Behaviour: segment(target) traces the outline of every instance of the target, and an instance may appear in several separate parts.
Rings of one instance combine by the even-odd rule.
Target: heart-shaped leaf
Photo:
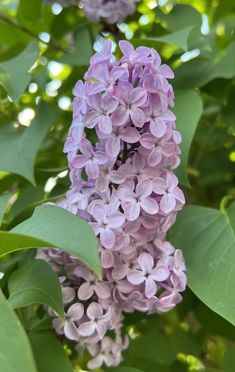
[[[193,291],[207,306],[230,322],[235,326],[235,294],[234,290],[235,276],[235,242],[234,233],[229,218],[227,217],[218,210],[210,208],[195,206],[186,206],[179,214],[177,218],[176,224],[169,235],[170,239],[175,246],[183,250],[186,262],[188,281],[188,285]]]

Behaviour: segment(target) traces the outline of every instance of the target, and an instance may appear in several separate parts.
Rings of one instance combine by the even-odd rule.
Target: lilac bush
[[[74,89],[73,119],[65,145],[64,150],[67,154],[70,171],[71,187],[61,205],[90,224],[99,241],[103,277],[100,281],[91,271],[75,258],[63,252],[49,249],[41,251],[40,256],[47,260],[60,275],[65,307],[65,321],[63,322],[51,311],[54,326],[57,333],[77,342],[77,349],[80,353],[86,348],[92,356],[87,366],[91,369],[99,367],[104,363],[108,366],[115,366],[120,363],[123,349],[128,345],[128,335],[123,335],[122,324],[124,314],[138,311],[149,314],[169,311],[182,300],[180,293],[185,289],[186,281],[184,260],[181,251],[173,247],[166,239],[166,233],[174,223],[177,213],[185,203],[184,196],[178,185],[178,180],[173,171],[179,165],[180,145],[181,135],[175,130],[175,115],[168,109],[174,105],[174,94],[168,79],[173,79],[173,73],[167,65],[161,63],[160,55],[153,49],[142,47],[135,49],[128,41],[121,41],[119,45],[123,55],[119,60],[115,60],[111,50],[112,42],[107,40],[102,52],[95,54],[91,59],[89,68],[85,75],[85,82],[78,81]],[[92,131],[96,133],[96,139],[90,140]]]

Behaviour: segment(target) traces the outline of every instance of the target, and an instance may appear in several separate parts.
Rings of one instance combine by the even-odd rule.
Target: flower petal
[[[138,285],[144,282],[146,278],[145,277],[142,271],[138,270],[134,270],[134,269],[130,271],[127,275],[127,279],[130,283],[134,285]]]
[[[168,214],[173,211],[176,205],[176,201],[173,194],[169,193],[165,193],[161,199],[160,204],[160,208],[163,213]]]
[[[157,286],[154,280],[153,280],[149,278],[147,278],[145,282],[145,294],[147,298],[153,298],[157,291]]]
[[[79,337],[78,330],[75,325],[72,321],[66,320],[64,326],[64,333],[67,338],[71,340],[78,340]]]
[[[102,246],[108,249],[112,249],[115,243],[115,235],[113,231],[110,228],[106,227],[107,228],[103,228],[100,233],[100,239]]]
[[[92,320],[101,318],[103,315],[103,309],[101,305],[95,302],[93,302],[88,306],[87,311],[87,316]]]
[[[140,204],[142,209],[148,214],[153,215],[157,213],[158,213],[159,209],[158,204],[156,200],[152,198],[146,198],[142,200],[141,200]]]
[[[68,310],[66,315],[73,321],[77,321],[81,319],[83,317],[84,313],[84,308],[82,304],[80,303],[76,303],[72,305],[71,305]],[[86,284],[85,282],[84,284]]]
[[[95,291],[98,297],[102,299],[106,299],[110,297],[111,293],[110,289],[108,285],[102,282],[97,282],[95,286]]]
[[[138,258],[138,263],[140,267],[144,273],[145,274],[150,274],[152,270],[154,263],[154,261],[152,255],[148,253],[144,252],[143,253],[142,252]]]
[[[120,227],[124,224],[125,220],[125,219],[124,215],[120,212],[114,212],[116,213],[112,213],[108,218],[108,225],[111,229],[115,229]]]
[[[131,203],[126,204],[124,208],[124,212],[125,216],[128,221],[134,221],[139,217],[140,211],[140,207],[139,203],[135,202],[131,202]]]
[[[93,295],[94,291],[94,285],[92,285],[88,282],[86,282],[81,285],[80,286],[77,293],[78,298],[83,301],[88,299]]]
[[[81,336],[86,337],[93,335],[93,333],[94,333],[96,329],[96,325],[94,321],[89,321],[87,322],[86,322],[80,325],[78,329],[78,332]]]

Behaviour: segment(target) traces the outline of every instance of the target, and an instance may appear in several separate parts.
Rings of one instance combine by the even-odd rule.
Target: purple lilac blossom
[[[87,18],[96,23],[103,22],[107,24],[114,24],[123,21],[126,17],[131,15],[135,12],[136,4],[139,0],[82,0],[82,5]]]
[[[114,59],[111,52],[112,41],[107,41],[102,52],[94,54],[89,68],[85,75],[85,82],[79,81],[74,88],[73,119],[65,145],[64,150],[67,154],[70,171],[71,187],[66,196],[59,204],[90,224],[99,240],[103,277],[102,282],[77,259],[59,250],[45,249],[40,252],[40,257],[46,259],[60,276],[65,306],[65,320],[62,322],[57,315],[50,310],[54,327],[57,333],[77,342],[77,351],[82,352],[85,348],[92,354],[87,368],[98,368],[104,363],[109,367],[118,365],[122,358],[122,351],[129,345],[127,336],[123,337],[122,322],[124,314],[136,311],[147,313],[157,313],[169,311],[181,300],[180,292],[184,291],[186,284],[185,266],[182,251],[175,249],[166,239],[166,233],[174,223],[177,213],[185,203],[184,196],[178,185],[178,180],[173,172],[179,163],[180,150],[178,146],[180,142],[180,134],[176,131],[175,117],[169,108],[174,104],[173,90],[167,79],[174,77],[169,67],[161,63],[160,55],[153,49],[142,47],[135,49],[128,41],[121,41],[119,45],[123,55],[118,61]],[[84,128],[94,128],[98,139],[95,145],[90,142]],[[116,337],[110,338],[106,333],[112,329]]]
[[[115,24],[124,21],[126,17],[130,16],[130,15],[134,14],[136,7],[136,3],[141,0],[43,0],[47,3],[52,3],[56,2],[65,7],[71,5],[78,6],[82,7],[87,18],[96,23],[102,22],[108,24]]]

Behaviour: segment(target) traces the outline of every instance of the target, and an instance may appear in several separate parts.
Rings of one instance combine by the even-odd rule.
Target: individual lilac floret
[[[89,19],[97,23],[102,22],[109,24],[114,24],[122,21],[128,16],[134,14],[136,7],[136,3],[140,0],[82,0],[82,4],[86,15]]]
[[[89,222],[99,240],[103,279],[99,280],[94,274],[75,258],[57,250],[41,250],[40,257],[48,261],[56,272],[60,275],[65,307],[65,320],[62,322],[57,315],[50,312],[54,319],[53,323],[57,333],[77,342],[76,348],[80,353],[86,348],[92,356],[88,364],[89,369],[98,368],[104,363],[109,367],[118,365],[122,358],[122,350],[127,347],[127,339],[122,337],[122,322],[124,314],[136,311],[148,313],[165,312],[171,310],[181,299],[181,293],[186,287],[185,265],[182,252],[166,241],[166,234],[175,221],[176,215],[185,203],[184,196],[178,185],[178,180],[173,171],[178,166],[180,152],[179,145],[181,138],[175,127],[175,115],[169,110],[174,102],[173,90],[167,79],[174,77],[169,67],[161,64],[160,56],[154,49],[140,47],[135,50],[129,42],[121,41],[119,45],[123,55],[118,61],[114,59],[111,52],[111,40],[104,45],[103,51],[93,56],[88,70],[85,75],[85,82],[79,81],[74,88],[73,119],[64,148],[67,154],[70,171],[71,186],[64,199],[57,204]],[[106,333],[110,331],[115,335],[113,339]],[[91,132],[93,141],[89,141]]]

